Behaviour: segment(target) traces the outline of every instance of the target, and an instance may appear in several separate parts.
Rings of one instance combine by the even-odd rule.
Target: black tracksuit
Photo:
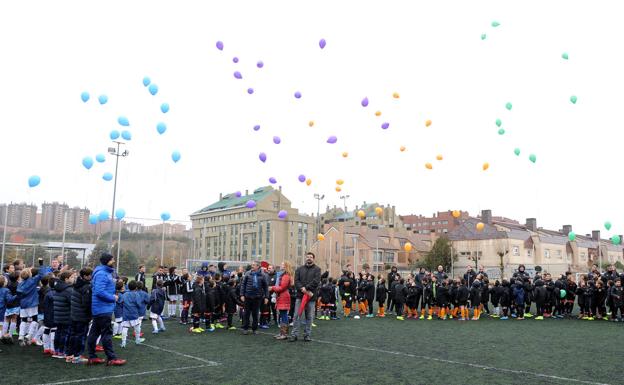
[[[92,317],[91,312],[92,293],[90,281],[86,281],[80,276],[74,285],[71,297],[71,318],[72,322],[71,329],[71,335],[69,339],[69,348],[66,354],[70,356],[79,356],[84,350],[88,329],[89,323]]]
[[[378,303],[379,308],[383,307],[386,300],[390,301],[387,294],[388,292],[387,287],[386,289],[385,283],[378,283],[376,289],[376,300]]]
[[[407,291],[407,289],[404,284],[400,284],[395,285],[394,300],[397,313],[397,316],[402,316],[403,314],[404,305],[406,301]]]

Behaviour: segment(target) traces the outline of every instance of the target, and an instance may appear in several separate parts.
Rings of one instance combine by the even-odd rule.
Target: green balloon
[[[514,151],[515,155],[518,156],[520,155],[521,151],[519,148],[515,148]]]
[[[604,227],[607,229],[605,230],[610,230],[612,226],[612,224],[608,221],[607,220],[604,224]]]
[[[560,291],[560,297],[561,299],[565,298],[567,293],[566,290],[562,289]]]
[[[498,134],[500,135],[504,135],[505,134],[505,130],[502,128],[498,130]]]
[[[499,127],[501,127],[502,123],[501,119],[496,119],[496,125]]]
[[[506,109],[511,110],[512,108],[512,104],[513,103],[509,102],[507,104],[506,102],[506,106],[505,104]]]
[[[562,55],[562,57],[564,60],[568,60],[569,58],[568,53],[564,52]]]
[[[500,26],[500,23],[496,21],[493,21],[491,24],[492,27],[496,27]]]
[[[621,243],[621,239],[618,235],[614,235],[611,239],[612,243],[617,246],[618,245]]]
[[[577,100],[577,97],[573,95],[570,98],[571,103],[576,104]]]
[[[481,36],[481,40],[485,40],[487,36],[485,35],[487,34],[482,34]]]
[[[568,235],[569,241],[574,242],[576,238],[576,234],[574,232],[570,232]]]
[[[530,154],[529,159],[532,163],[535,163],[536,161],[536,155],[532,154]]]

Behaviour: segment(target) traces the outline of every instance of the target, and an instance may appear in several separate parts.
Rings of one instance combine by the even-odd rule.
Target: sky
[[[579,235],[601,228],[604,236],[624,233],[624,211],[618,192],[621,185],[622,107],[624,100],[624,51],[620,48],[624,29],[616,1],[475,1],[369,1],[259,2],[153,1],[44,1],[8,2],[0,8],[0,161],[3,166],[0,201],[60,201],[98,211],[111,208],[113,183],[102,180],[104,172],[114,172],[113,156],[87,170],[81,164],[83,157],[107,152],[110,131],[128,129],[133,137],[124,147],[131,153],[119,162],[117,203],[131,218],[157,218],[166,210],[175,221],[189,220],[189,214],[218,200],[219,193],[253,190],[275,177],[293,206],[308,214],[316,211],[315,193],[326,195],[321,206],[342,206],[341,195],[348,194],[347,206],[352,209],[363,201],[394,205],[399,213],[430,215],[439,210],[466,210],[473,214],[485,209],[520,221],[535,216],[539,225],[553,230],[570,223]],[[141,81],[147,75],[160,89],[153,97]],[[41,185],[29,189],[27,181],[31,175],[41,176]],[[345,180],[341,194],[334,190],[337,178]],[[159,136],[156,123],[165,122],[168,130]],[[130,127],[118,125],[118,116],[128,117]],[[310,186],[297,180],[300,173],[313,181]],[[495,119],[500,119],[505,133],[499,136]],[[173,163],[171,152],[180,151],[181,161]],[[171,105],[168,114],[160,111],[161,102]],[[602,226],[607,219],[614,224],[609,233]],[[83,104],[80,93],[89,92],[91,99]],[[106,95],[109,102],[100,106],[97,96]],[[325,143],[332,134],[338,138],[336,145]],[[267,163],[259,162],[259,152],[267,153]],[[364,96],[370,100],[366,109],[360,104]],[[216,41],[223,41],[223,51],[216,49]],[[326,39],[325,49],[319,48],[319,39]]]

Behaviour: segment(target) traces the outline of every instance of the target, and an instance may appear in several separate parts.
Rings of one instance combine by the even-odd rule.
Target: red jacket
[[[281,277],[279,286],[272,286],[271,290],[277,294],[277,298],[276,307],[277,310],[289,310],[291,302],[290,296],[289,289],[291,282],[290,276],[285,272]]]

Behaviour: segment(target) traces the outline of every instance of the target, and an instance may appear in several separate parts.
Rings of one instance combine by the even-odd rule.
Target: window
[[[278,201],[273,201],[272,204],[273,202],[273,207],[274,209],[278,209]]]
[[[354,249],[352,248],[345,248],[345,256],[347,257],[354,256]]]
[[[445,220],[446,221],[442,221],[442,224],[447,225],[449,222]]]
[[[379,263],[383,262],[383,257],[382,259],[383,252],[381,251],[373,251],[373,262],[375,262]]]
[[[544,257],[548,259],[550,258],[550,251],[549,249],[545,249],[544,252]]]
[[[394,252],[387,252],[389,251],[385,252],[385,262],[389,263],[393,263],[394,261]]]
[[[557,250],[556,252],[556,256],[560,259],[562,259],[562,252],[561,250]]]
[[[585,252],[581,252],[580,255],[580,257],[582,261],[586,261],[587,260],[586,255],[586,253]]]
[[[460,256],[468,258],[469,256],[470,258],[471,253],[469,251],[465,252],[467,251],[462,251],[461,253],[460,251]]]

